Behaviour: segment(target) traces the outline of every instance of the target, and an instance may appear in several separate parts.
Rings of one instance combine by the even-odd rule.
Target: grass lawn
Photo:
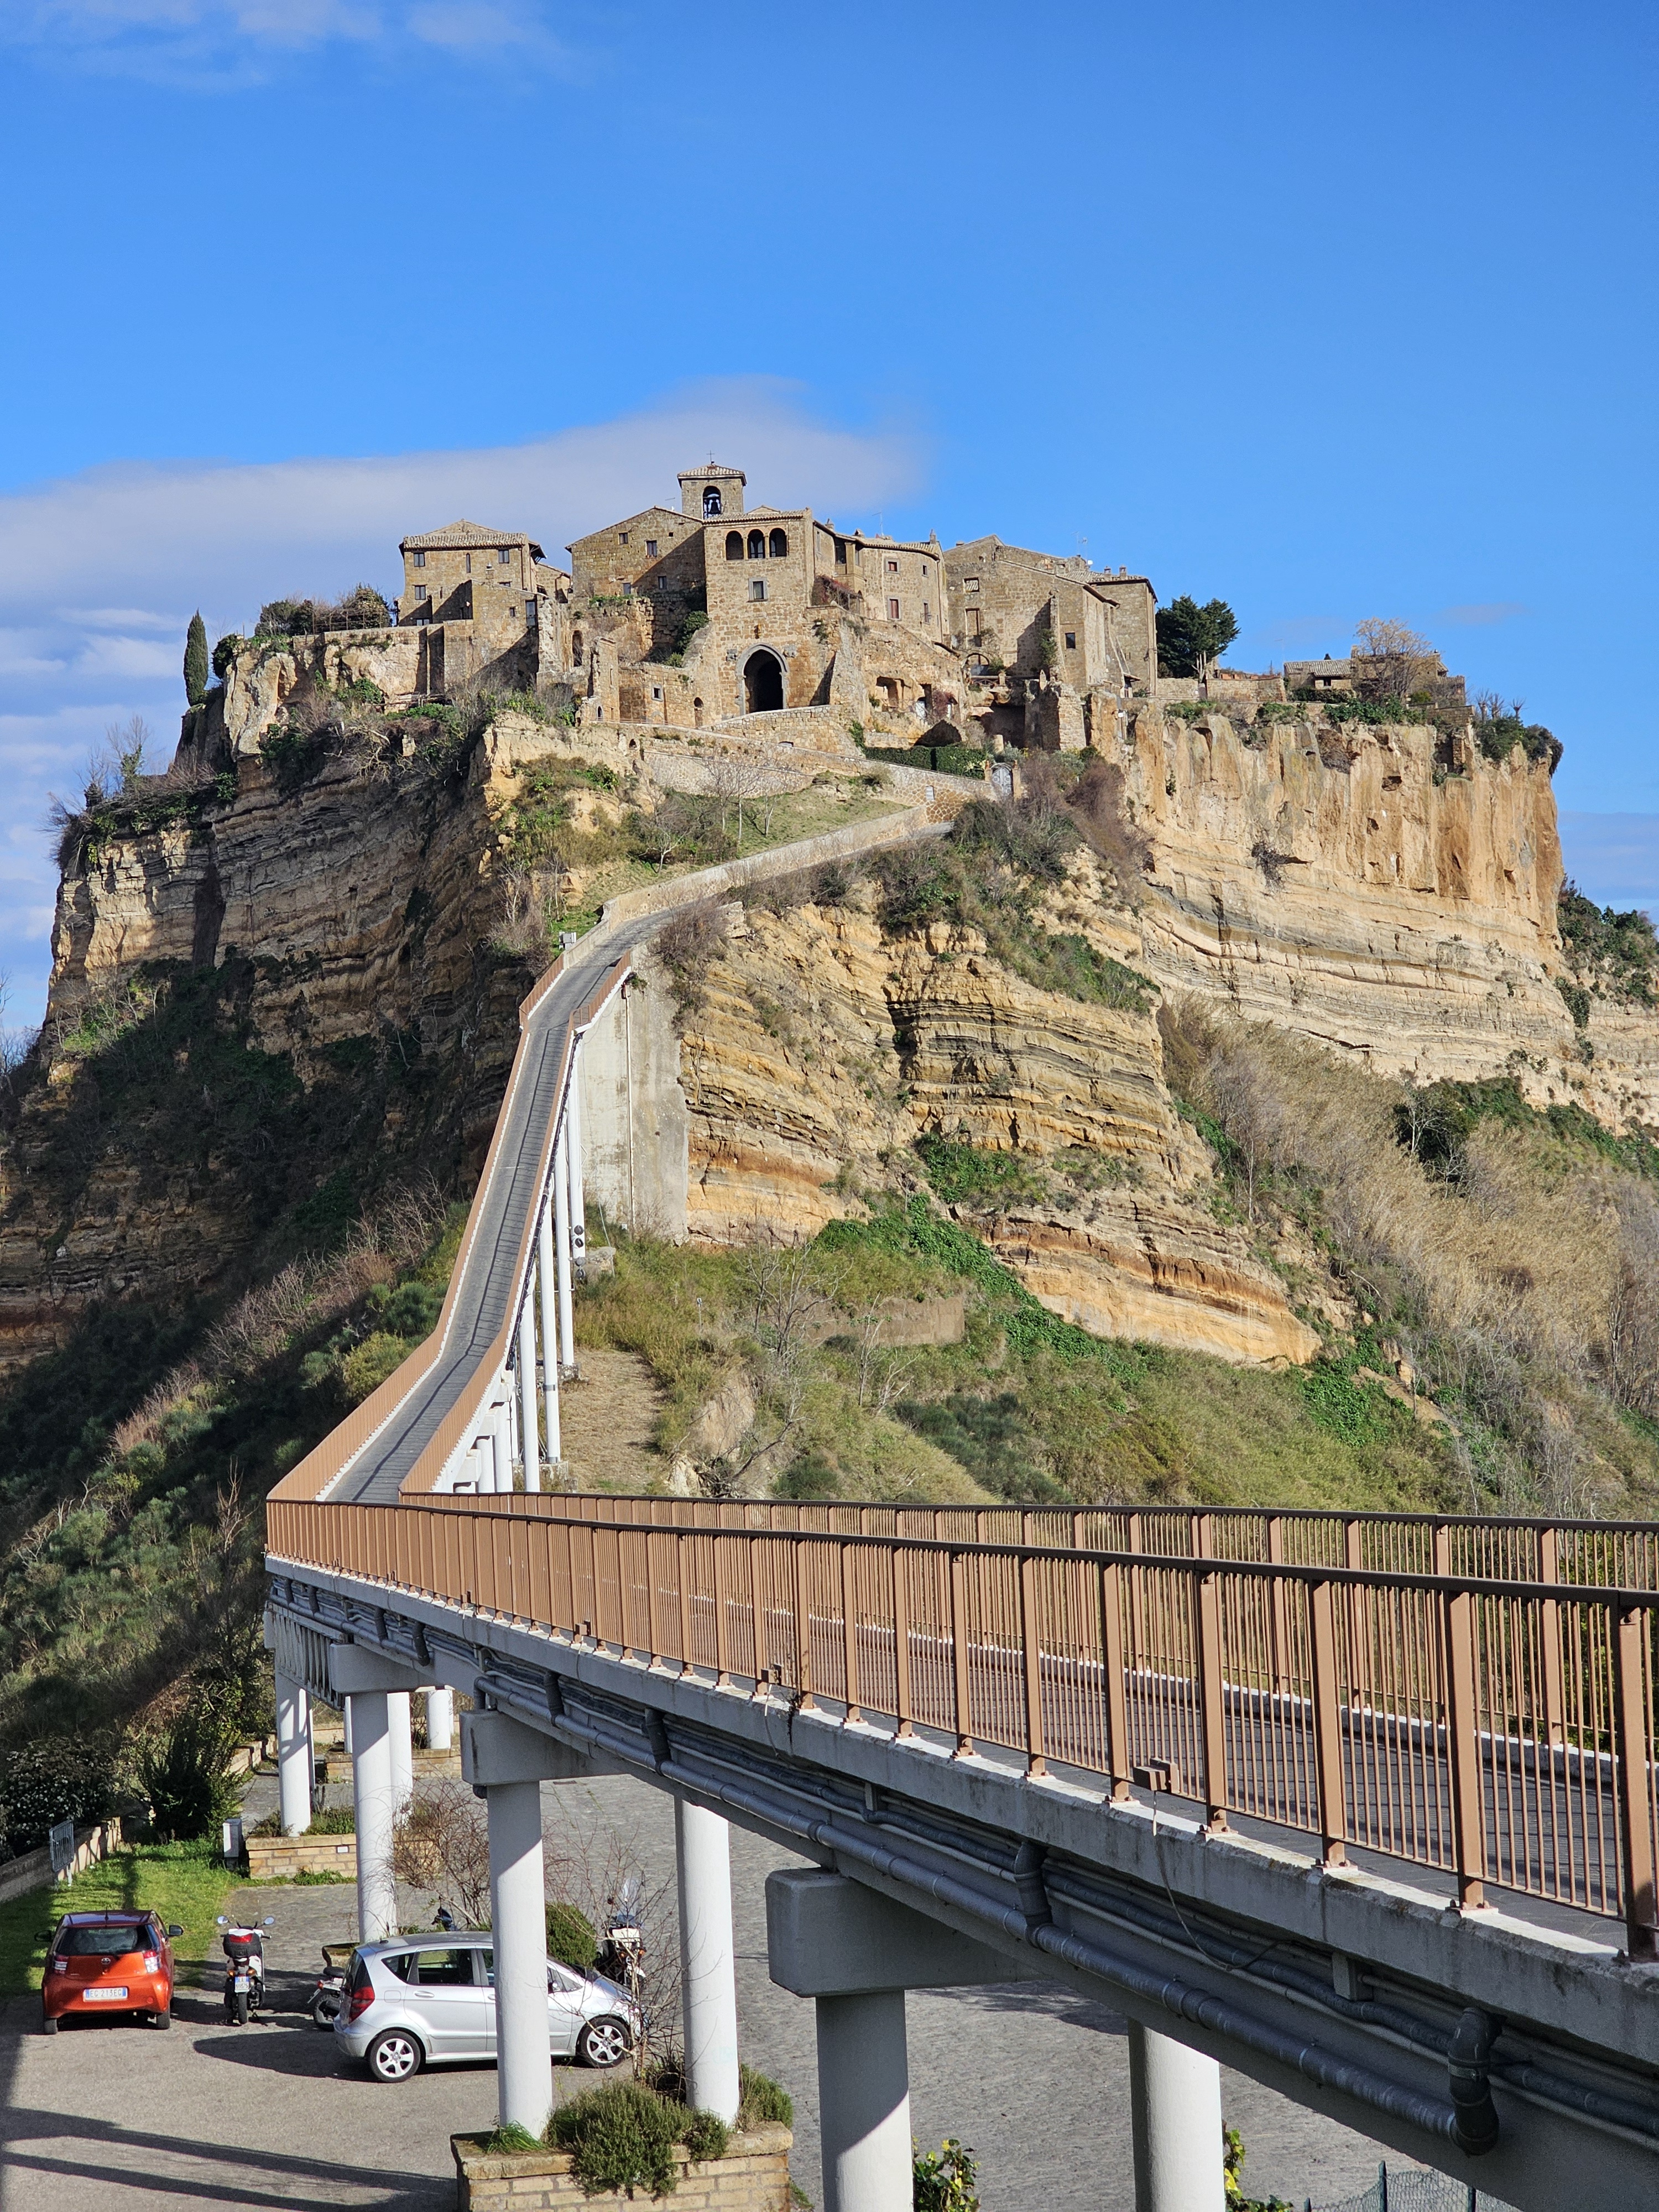
[[[238,1878],[226,1869],[216,1846],[198,1843],[141,1844],[116,1852],[67,1885],[52,1885],[0,1904],[0,1999],[10,1999],[40,1989],[47,1942],[61,1912],[154,1908],[167,1924],[179,1923],[186,1932],[174,1942],[176,1977],[179,1985],[200,1985],[204,1961],[219,1953],[215,1918]]]

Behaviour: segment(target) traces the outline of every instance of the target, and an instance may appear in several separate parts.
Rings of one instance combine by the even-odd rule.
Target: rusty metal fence
[[[782,1686],[797,1702],[908,1734],[942,1734],[964,1756],[982,1747],[1019,1755],[1034,1778],[1054,1765],[1104,1778],[1120,1798],[1139,1784],[1197,1800],[1214,1827],[1238,1814],[1307,1834],[1330,1864],[1357,1846],[1444,1873],[1463,1905],[1478,1907],[1489,1884],[1624,1919],[1632,1956],[1656,1956],[1655,1646],[1659,1592],[1590,1579],[1449,1571],[1465,1528],[1491,1530],[1486,1558],[1519,1565],[1560,1526],[1416,1522],[1391,1516],[1207,1516],[1207,1550],[1055,1541],[1131,1516],[1033,1514],[1018,1541],[981,1537],[975,1514],[896,1515],[890,1530],[751,1525],[784,1508],[524,1496],[368,1506],[273,1498],[267,1506],[270,1555],[538,1626],[635,1661],[708,1675],[718,1685]],[[1389,1558],[1375,1566],[1305,1555],[1354,1526]],[[1611,1569],[1638,1553],[1577,1544],[1569,1558]],[[1228,1534],[1255,1522],[1266,1559],[1223,1550]],[[817,1508],[855,1519],[892,1509]]]

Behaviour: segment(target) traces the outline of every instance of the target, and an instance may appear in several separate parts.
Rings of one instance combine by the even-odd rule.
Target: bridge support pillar
[[[279,1672],[276,1674],[275,1687],[280,1818],[283,1834],[292,1836],[305,1832],[310,1827],[313,1808],[313,1746],[309,1694],[306,1686]]]
[[[554,1222],[558,1315],[557,1364],[561,1375],[574,1370],[574,1358],[568,1141],[568,1108],[556,1138],[553,1179]]]
[[[1132,2122],[1136,2212],[1224,2212],[1225,2198],[1219,2063],[1132,2021],[1129,2025]]]
[[[390,1753],[391,1783],[394,1817],[411,1800],[413,1787],[412,1708],[410,1691],[388,1692],[386,1703]]]
[[[438,1686],[425,1691],[427,1736],[428,1749],[436,1752],[447,1752],[452,1748],[453,1739],[453,1691],[448,1687]]]
[[[676,1796],[675,1815],[684,2002],[684,2047],[690,2103],[696,2108],[710,2111],[729,2124],[735,2119],[740,2099],[728,1825],[722,1817]]]
[[[336,1644],[329,1648],[331,1687],[344,1695],[352,1761],[358,1869],[357,1879],[359,1940],[368,1943],[396,1933],[398,1921],[396,1887],[392,1862],[393,1830],[397,1804],[392,1706],[394,1697],[401,1698],[404,1743],[407,1758],[409,1692],[420,1685],[413,1668],[351,1644]]]
[[[824,2212],[910,2212],[913,2185],[904,2003],[906,1989],[994,1984],[1036,1978],[1017,1961],[842,1875],[814,1869],[781,1869],[767,1877],[769,1972],[780,1985],[816,2000]],[[1210,2212],[1195,2201],[1192,2212]]]
[[[547,2000],[547,1963],[541,1808],[542,1781],[568,1779],[587,1771],[587,1764],[562,1745],[501,1713],[465,1713],[461,1723],[462,1777],[483,1794],[487,1808],[495,1985],[499,2125],[519,2124],[538,2135],[545,2124],[553,2099]]]

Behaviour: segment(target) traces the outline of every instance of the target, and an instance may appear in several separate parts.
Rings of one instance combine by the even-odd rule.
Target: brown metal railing
[[[1296,1510],[1080,1507],[937,1507],[763,1500],[709,1501],[649,1496],[554,1494],[495,1499],[497,1507],[613,1524],[891,1537],[938,1542],[1146,1553],[1156,1556],[1516,1581],[1562,1582],[1624,1589],[1659,1590],[1659,1523],[1562,1521]]]
[[[1057,1543],[1053,1514],[1031,1514],[1042,1533],[1011,1543],[980,1538],[974,1512],[928,1514],[931,1529],[752,1526],[750,1516],[894,1514],[894,1509],[708,1505],[676,1501],[525,1497],[356,1505],[273,1498],[267,1509],[271,1556],[522,1621],[647,1662],[708,1674],[717,1683],[781,1684],[799,1704],[944,1735],[964,1754],[982,1745],[1021,1753],[1034,1777],[1057,1765],[1104,1778],[1120,1798],[1138,1781],[1198,1800],[1215,1827],[1238,1814],[1309,1834],[1331,1864],[1357,1846],[1445,1872],[1465,1906],[1480,1905],[1486,1883],[1624,1918],[1632,1956],[1656,1955],[1655,1642],[1659,1593],[1584,1581],[1432,1571],[1466,1528],[1491,1528],[1498,1558],[1535,1560],[1552,1524],[1414,1522],[1399,1516],[1208,1516],[1204,1546],[1159,1556],[1144,1547]],[[1358,1528],[1361,1558],[1382,1527],[1407,1532],[1382,1540],[1431,1570],[1301,1556]],[[1279,1557],[1223,1556],[1228,1527],[1254,1524]]]

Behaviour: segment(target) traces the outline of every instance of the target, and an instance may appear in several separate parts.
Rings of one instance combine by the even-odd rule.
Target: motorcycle
[[[637,1876],[625,1879],[616,1897],[611,1899],[610,1914],[595,1961],[597,1972],[624,1990],[635,2003],[640,2002],[645,1954],[639,1909],[642,1885]]]
[[[323,1949],[324,1971],[315,1982],[308,2008],[314,2027],[319,2030],[331,2030],[343,2007],[349,1964],[356,1948],[356,1945],[324,1945]],[[452,1931],[456,1924],[454,1915],[445,1905],[439,1905],[433,1925],[442,1931]]]
[[[228,2023],[246,2025],[251,2010],[262,2008],[264,2002],[264,1967],[263,1952],[263,1930],[274,1925],[274,1918],[269,1916],[257,1927],[234,1924],[224,1915],[216,1916],[216,1924],[222,1930],[222,1945],[225,1956],[224,2007]]]

